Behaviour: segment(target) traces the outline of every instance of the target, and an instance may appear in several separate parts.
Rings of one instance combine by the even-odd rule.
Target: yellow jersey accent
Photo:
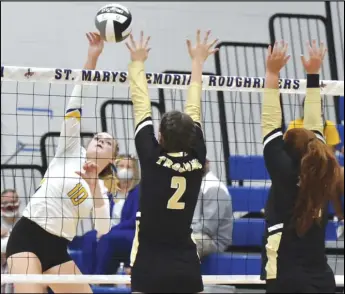
[[[187,99],[185,107],[185,113],[189,115],[193,120],[193,121],[198,123],[201,124],[201,96],[202,88],[201,83],[192,82],[189,87]]]
[[[277,277],[277,265],[278,251],[280,244],[282,236],[282,232],[279,232],[268,237],[266,247],[265,245],[266,251],[266,253],[268,261],[267,262],[265,268],[267,275],[266,280],[272,279],[276,279]]]
[[[74,110],[74,111],[69,112],[65,114],[65,119],[74,118],[78,120],[79,122],[81,118],[81,115],[79,111],[78,110]]]
[[[341,143],[341,141],[339,133],[336,126],[332,121],[326,120],[325,124],[323,127],[323,132],[322,132],[326,140],[327,145],[331,146],[335,146]],[[304,123],[303,118],[299,118],[289,123],[288,130],[288,131],[295,128],[304,128]]]
[[[323,126],[324,128],[321,108],[321,93],[320,88],[307,88],[304,109],[304,127],[308,130],[321,132],[319,133],[322,134],[323,132]]]
[[[282,117],[282,113],[279,96],[280,93],[278,89],[269,89],[265,88],[263,97],[262,114],[262,138],[264,138],[270,133],[276,129],[281,128]]]
[[[149,96],[148,89],[147,80],[144,68],[144,62],[131,62],[129,66],[129,71],[130,93],[133,104],[134,111],[135,127],[136,127],[143,121],[147,118],[151,116],[151,102]]]

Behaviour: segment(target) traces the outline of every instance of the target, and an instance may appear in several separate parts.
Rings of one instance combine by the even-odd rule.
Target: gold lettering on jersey
[[[202,169],[202,165],[200,163],[197,159],[193,159],[191,162],[192,168],[192,170],[201,169]]]
[[[192,167],[190,163],[188,162],[183,164],[184,165],[184,169],[187,171],[191,171],[192,169]]]
[[[160,156],[157,162],[156,163],[156,164],[161,165],[161,163],[167,158],[164,156]]]
[[[165,161],[163,165],[164,167],[171,168],[174,163],[173,161],[168,158],[165,158]]]
[[[176,163],[172,165],[172,169],[176,171],[179,171],[180,169],[180,165],[181,167],[180,163]]]
[[[202,169],[202,164],[196,159],[191,160],[183,163],[174,162],[174,161],[170,159],[165,156],[160,156],[156,163],[157,164],[174,170],[180,173],[189,172]]]
[[[74,205],[76,206],[81,204],[81,203],[85,201],[85,200],[88,196],[88,194],[86,190],[82,185],[81,183],[78,183],[72,190],[67,193],[68,196],[71,200],[73,204]]]

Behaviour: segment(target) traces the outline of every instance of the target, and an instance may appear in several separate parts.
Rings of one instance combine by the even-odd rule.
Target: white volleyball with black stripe
[[[101,36],[105,41],[110,42],[120,42],[127,38],[131,32],[131,28],[132,16],[129,10],[125,7],[119,4],[108,4],[100,9],[97,13],[95,20],[96,27],[99,31]]]

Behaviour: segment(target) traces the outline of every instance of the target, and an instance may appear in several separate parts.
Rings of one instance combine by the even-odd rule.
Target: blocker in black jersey
[[[165,153],[155,139],[151,117],[147,119],[137,126],[135,142],[141,165],[140,204],[137,216],[137,230],[133,246],[131,260],[133,264],[132,277],[132,287],[141,291],[150,292],[162,291],[164,289],[171,293],[177,293],[198,292],[202,291],[202,285],[199,259],[197,255],[196,246],[191,237],[191,224],[200,188],[206,156],[206,149],[201,129],[197,126],[198,141],[192,154],[179,153],[173,154]]]
[[[267,281],[267,293],[335,293],[335,280],[334,275],[327,262],[325,251],[325,234],[328,218],[327,207],[321,210],[321,224],[314,223],[308,231],[302,236],[297,235],[293,214],[299,193],[300,173],[301,162],[295,159],[293,155],[284,142],[283,134],[281,126],[281,107],[279,101],[279,89],[265,89],[262,122],[264,140],[264,155],[265,163],[271,179],[272,184],[265,210],[266,226],[262,259],[262,271],[261,278]],[[325,139],[322,134],[321,101],[318,75],[307,75],[307,81],[306,112],[305,123],[310,131],[313,131],[318,139],[325,143]]]
[[[189,88],[185,112],[190,116],[189,120],[194,144],[188,147],[188,152],[180,152],[168,153],[158,142],[155,136],[151,114],[151,109],[143,63],[137,62],[132,62],[129,67],[131,97],[133,102],[136,126],[135,137],[135,144],[141,167],[140,202],[136,223],[136,232],[132,247],[131,260],[132,271],[131,276],[132,291],[146,293],[195,293],[203,291],[203,286],[200,265],[196,245],[192,238],[192,231],[191,226],[203,176],[206,157],[206,147],[200,123],[201,83],[192,83]],[[167,119],[171,125],[180,122]],[[177,137],[175,142],[181,139]],[[181,114],[174,112],[177,116]]]

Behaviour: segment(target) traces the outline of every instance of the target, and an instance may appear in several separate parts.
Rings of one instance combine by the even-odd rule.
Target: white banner
[[[76,84],[91,85],[110,84],[116,86],[124,86],[128,87],[128,73],[121,71],[82,70],[78,69],[42,68],[34,68],[10,66],[1,66],[1,81],[28,82],[37,82],[59,84]],[[263,92],[265,79],[264,78],[250,77],[222,76],[208,75],[210,76],[203,76],[203,90],[220,91],[259,92]],[[187,89],[190,82],[190,75],[180,74],[146,73],[149,88]],[[280,79],[280,92],[288,94],[305,94],[306,90],[306,79]],[[340,96],[344,96],[344,81],[320,81],[321,93],[322,95]]]

